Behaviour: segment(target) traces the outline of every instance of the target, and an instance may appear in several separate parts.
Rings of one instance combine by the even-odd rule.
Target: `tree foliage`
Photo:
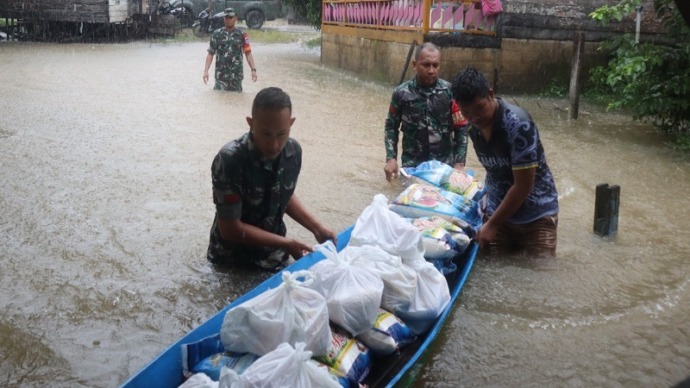
[[[593,68],[590,80],[594,85],[595,89],[606,92],[612,98],[608,108],[628,108],[632,110],[635,119],[648,121],[667,132],[686,136],[690,134],[690,65],[690,30],[671,0],[654,0],[654,9],[666,29],[670,41],[663,44],[643,43],[635,43],[633,36],[628,34],[602,43],[600,48],[612,54],[608,66]],[[640,0],[621,0],[618,4],[611,6],[605,5],[589,15],[605,24],[612,20],[621,20],[632,12],[640,4]]]
[[[297,14],[304,16],[313,27],[320,30],[321,26],[322,16],[322,0],[283,0],[283,3],[290,6],[294,9]]]

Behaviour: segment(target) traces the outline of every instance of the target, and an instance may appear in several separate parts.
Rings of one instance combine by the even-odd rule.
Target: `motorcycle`
[[[185,27],[189,27],[193,25],[194,18],[191,12],[185,7],[181,5],[174,5],[171,0],[166,0],[160,1],[156,12],[159,15],[170,15],[174,16],[178,20],[181,25]]]
[[[198,15],[197,20],[193,23],[192,27],[192,31],[194,35],[198,37],[203,37],[212,34],[214,30],[215,30],[224,26],[224,12],[219,12],[213,15],[210,8],[206,8]]]

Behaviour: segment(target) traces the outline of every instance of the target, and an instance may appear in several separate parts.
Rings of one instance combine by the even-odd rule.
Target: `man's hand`
[[[488,247],[491,242],[495,239],[497,232],[497,227],[492,224],[492,223],[488,221],[482,225],[476,235],[476,239],[479,244],[480,248]]]
[[[337,247],[337,238],[333,231],[323,226],[319,226],[314,233],[314,236],[317,241],[321,244],[328,240],[332,240],[335,246],[336,245]]]
[[[391,180],[398,177],[398,175],[399,171],[397,161],[398,160],[392,158],[387,160],[384,169],[387,181],[393,181]]]
[[[205,84],[207,84],[209,77],[208,71],[204,71],[203,76],[203,80]]]
[[[304,255],[313,251],[312,247],[309,246],[299,241],[294,239],[290,239],[287,249],[290,255],[296,260],[302,258]]]
[[[252,81],[255,82],[256,82],[258,78],[257,76],[257,72],[256,68],[254,69],[252,69],[251,72]]]

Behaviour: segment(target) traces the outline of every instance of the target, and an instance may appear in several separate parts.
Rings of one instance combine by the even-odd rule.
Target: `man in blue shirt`
[[[484,213],[484,222],[476,237],[481,247],[492,246],[496,247],[525,249],[529,253],[555,255],[557,242],[557,226],[559,207],[556,186],[547,162],[538,129],[528,112],[495,96],[483,74],[474,68],[469,67],[459,72],[453,83],[453,95],[463,115],[471,124],[468,135],[472,142],[479,161],[486,170],[486,194],[482,201],[482,209]]]

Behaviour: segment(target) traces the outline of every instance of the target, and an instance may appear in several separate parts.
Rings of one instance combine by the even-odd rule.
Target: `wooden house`
[[[0,0],[0,18],[16,19],[25,21],[70,22],[77,22],[107,24],[114,23],[125,23],[131,20],[132,16],[143,11],[142,0],[13,0]]]

